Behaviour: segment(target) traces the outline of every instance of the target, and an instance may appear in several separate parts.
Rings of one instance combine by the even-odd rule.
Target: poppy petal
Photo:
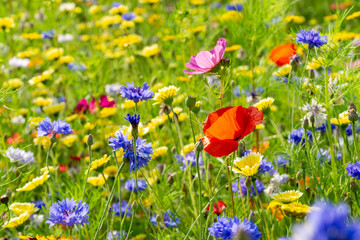
[[[252,106],[248,108],[238,108],[237,115],[237,122],[240,123],[241,121],[244,122],[244,128],[238,132],[237,133],[237,139],[239,140],[243,138],[255,130],[256,126],[257,125],[261,124],[263,120],[263,112],[259,110],[255,107]]]
[[[286,44],[283,44],[278,46],[271,50],[270,54],[270,58],[276,65],[281,66],[285,65],[290,63],[290,58],[296,54],[296,47],[294,44],[290,43]]]
[[[207,118],[203,124],[203,132],[205,133],[208,128],[211,127],[212,124],[228,110],[232,108],[231,106],[229,107],[227,107],[219,109],[217,111],[210,113],[207,117]]]
[[[238,146],[238,142],[233,140],[220,140],[216,138],[212,137],[208,137],[206,136],[202,138],[202,141],[204,145],[204,150],[214,157],[220,157],[228,155],[237,150]]]

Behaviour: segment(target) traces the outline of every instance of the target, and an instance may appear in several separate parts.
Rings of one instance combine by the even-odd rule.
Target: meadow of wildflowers
[[[360,240],[360,175],[359,122],[360,54],[360,2],[356,0],[293,1],[289,0],[126,0],[117,2],[105,0],[2,0],[0,4],[0,150],[0,239],[51,240],[103,239],[108,240],[182,239],[291,240]]]

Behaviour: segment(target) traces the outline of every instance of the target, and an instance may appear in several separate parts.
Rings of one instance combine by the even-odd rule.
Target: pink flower
[[[195,56],[193,55],[190,60],[190,62],[185,63],[185,66],[193,71],[184,70],[184,73],[193,74],[201,74],[209,72],[218,64],[220,63],[220,62],[223,58],[226,46],[226,39],[222,38],[220,38],[217,42],[215,48],[210,51],[201,51]]]
[[[115,101],[109,101],[106,95],[102,95],[101,97],[100,95],[100,107],[105,107],[109,108],[114,107],[115,103]]]
[[[92,97],[92,99],[89,104],[89,110],[92,115],[95,111],[97,107],[96,105],[96,101],[94,97]]]
[[[81,113],[86,112],[86,111],[88,108],[88,103],[86,99],[84,98],[82,98],[78,103],[74,110],[74,112]]]

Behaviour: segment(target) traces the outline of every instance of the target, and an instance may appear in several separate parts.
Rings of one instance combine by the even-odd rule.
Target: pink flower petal
[[[216,64],[212,61],[213,57],[213,53],[212,55],[209,51],[202,51],[198,53],[195,58],[197,65],[201,68],[213,68],[215,65]]]

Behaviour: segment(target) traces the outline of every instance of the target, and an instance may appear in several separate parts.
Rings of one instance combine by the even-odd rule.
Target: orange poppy
[[[220,157],[231,154],[233,152],[238,149],[238,141],[242,139],[256,129],[255,126],[263,122],[263,113],[253,106],[246,108],[239,106],[234,107],[225,107],[209,114],[206,120],[203,124],[203,131],[205,135],[202,139],[204,146],[204,150],[213,156]]]
[[[270,59],[278,66],[282,66],[290,63],[290,58],[296,54],[296,47],[294,44],[290,43],[286,44],[283,44],[278,46],[271,50],[270,55]]]

